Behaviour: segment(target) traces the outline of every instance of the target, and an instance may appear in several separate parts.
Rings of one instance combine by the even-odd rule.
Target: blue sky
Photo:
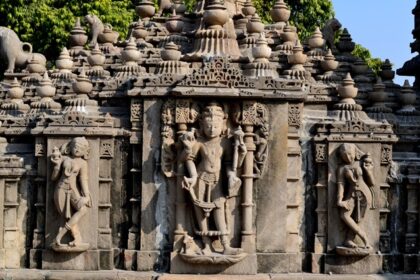
[[[409,45],[413,40],[411,32],[414,27],[414,17],[411,12],[415,5],[416,0],[332,0],[334,7],[336,17],[349,31],[352,36],[354,42],[358,43],[369,49],[374,57],[379,57],[383,60],[388,57],[393,64],[393,71],[401,67],[403,63],[414,56],[411,52]],[[407,77],[400,77],[396,76],[395,83],[402,84]],[[413,79],[409,78],[411,84]]]

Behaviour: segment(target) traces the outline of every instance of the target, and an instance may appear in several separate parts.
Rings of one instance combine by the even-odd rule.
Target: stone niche
[[[357,112],[347,112],[351,119],[336,122],[319,128],[315,143],[315,160],[317,164],[317,174],[318,178],[316,186],[317,192],[317,232],[315,236],[315,254],[312,254],[312,271],[340,274],[344,273],[357,274],[363,274],[382,273],[384,257],[390,252],[389,217],[390,210],[388,176],[390,165],[389,157],[391,144],[396,140],[389,125],[375,122],[361,114],[362,120]],[[347,114],[342,110],[341,115]]]
[[[111,214],[112,170],[111,162],[114,155],[114,144],[112,120],[108,119],[103,123],[88,122],[88,116],[75,112],[64,115],[51,124],[37,139],[38,173],[39,177],[37,181],[45,183],[45,188],[40,184],[37,189],[37,204],[46,208],[38,207],[37,220],[37,228],[34,233],[34,239],[35,249],[31,249],[31,266],[54,270],[64,270],[68,269],[89,270],[112,269],[114,265],[114,253],[112,245]],[[73,122],[76,115],[80,126],[75,127]]]

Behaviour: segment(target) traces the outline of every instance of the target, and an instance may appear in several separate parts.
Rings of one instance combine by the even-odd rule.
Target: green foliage
[[[355,48],[352,53],[355,56],[360,58],[364,60],[371,69],[376,73],[378,73],[380,71],[382,64],[382,62],[380,58],[373,58],[369,50],[359,44],[356,44]]]
[[[83,17],[89,13],[97,15],[104,23],[108,23],[112,25],[114,30],[120,32],[120,37],[125,37],[130,23],[134,20],[135,16],[134,7],[131,0],[121,0],[117,1],[107,0],[91,0],[87,1],[83,0],[2,0],[0,3],[0,26],[7,26],[16,32],[22,41],[29,42],[33,44],[34,51],[44,53],[48,59],[56,58],[62,47],[67,46],[68,36],[75,22],[77,17]]]
[[[299,35],[301,40],[308,38],[317,27],[322,28],[326,21],[334,17],[333,6],[331,0],[285,0],[291,10],[291,24],[297,27]],[[266,1],[268,0],[252,0],[259,14],[264,22],[268,23],[272,22],[270,14],[270,11],[276,1],[274,0]]]

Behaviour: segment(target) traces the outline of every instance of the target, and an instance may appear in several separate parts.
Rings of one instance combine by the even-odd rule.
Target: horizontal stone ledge
[[[21,280],[78,280],[82,279],[97,280],[181,280],[268,280],[412,280],[419,279],[419,276],[414,274],[392,274],[370,275],[335,275],[303,273],[277,274],[240,275],[189,275],[161,274],[153,272],[138,272],[117,270],[107,271],[56,271],[25,269],[8,269],[0,271],[0,279]]]

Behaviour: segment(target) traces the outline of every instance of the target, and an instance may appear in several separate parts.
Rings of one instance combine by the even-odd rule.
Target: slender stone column
[[[254,135],[253,131],[254,127],[251,125],[245,125],[244,128],[245,135],[244,142],[247,148],[247,153],[244,161],[242,178],[243,178],[243,200],[242,204],[243,212],[242,220],[243,218],[242,233],[242,242],[241,247],[247,252],[251,253],[255,252],[255,245],[253,225],[253,181],[254,177],[253,172],[254,156],[254,152],[256,148],[254,141]]]

